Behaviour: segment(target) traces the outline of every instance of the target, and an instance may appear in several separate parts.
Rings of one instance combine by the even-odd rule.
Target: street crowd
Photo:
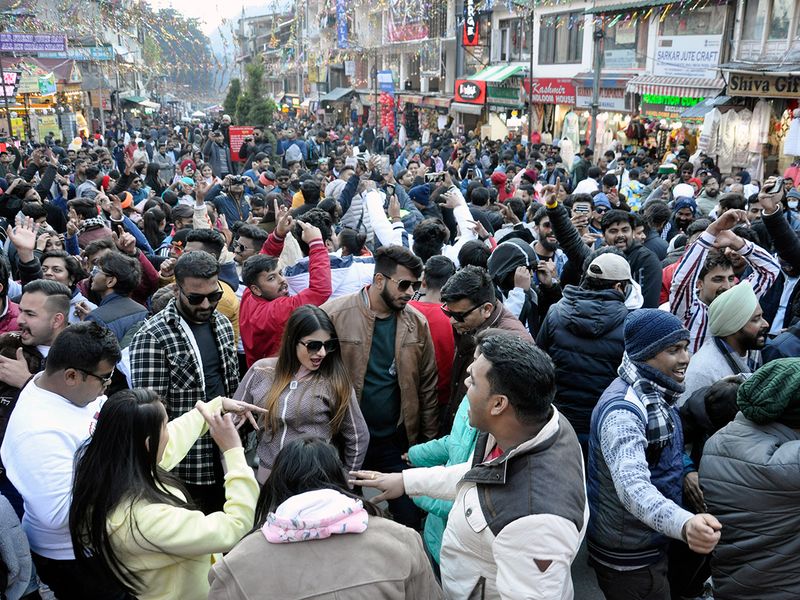
[[[518,136],[496,141],[440,129],[402,140],[368,125],[336,125],[282,115],[270,126],[256,126],[238,151],[231,152],[229,116],[186,124],[163,119],[115,120],[89,137],[12,142],[0,154],[0,493],[0,598],[115,599],[573,599],[571,568],[582,546],[606,600],[781,600],[800,597],[800,519],[797,509],[800,445],[800,171],[769,175],[759,182],[745,172],[720,173],[713,157],[677,145],[668,150],[620,148],[562,156],[558,146],[524,144]]]

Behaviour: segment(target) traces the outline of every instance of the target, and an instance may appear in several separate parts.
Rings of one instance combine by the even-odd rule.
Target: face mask
[[[787,205],[788,203],[788,207],[792,210],[796,210],[798,206],[798,200],[788,200]]]

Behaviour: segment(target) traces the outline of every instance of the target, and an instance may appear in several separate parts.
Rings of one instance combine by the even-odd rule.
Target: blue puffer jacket
[[[562,299],[550,308],[542,324],[537,337],[537,345],[550,355],[555,364],[557,392],[555,403],[579,435],[588,435],[592,411],[600,396],[615,378],[624,350],[623,330],[625,319],[628,313],[622,294],[613,290],[592,291],[569,285],[564,288]]]
[[[468,416],[469,401],[464,397],[458,409],[450,435],[409,448],[409,458],[413,465],[419,467],[427,467],[443,465],[448,466],[469,461],[474,451],[478,431],[469,425]],[[414,503],[428,513],[423,534],[423,538],[430,553],[438,563],[440,554],[442,538],[453,502],[423,496],[413,498]]]

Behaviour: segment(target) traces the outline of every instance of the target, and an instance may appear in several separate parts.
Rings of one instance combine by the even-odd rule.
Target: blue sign
[[[347,12],[347,0],[336,0],[336,18],[337,40],[337,47],[341,49],[345,49],[349,47],[348,42],[349,33],[348,29]]]
[[[381,70],[383,71],[378,71],[377,76],[378,87],[381,92],[385,92],[389,93],[394,98],[395,91],[393,75],[391,70]]]
[[[86,47],[69,47],[63,52],[39,52],[37,56],[41,58],[68,59],[79,61],[111,61],[114,57],[114,52],[112,47],[108,46],[88,46]]]

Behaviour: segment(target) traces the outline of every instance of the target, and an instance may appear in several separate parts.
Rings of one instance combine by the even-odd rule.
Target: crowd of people
[[[713,157],[677,146],[665,155],[627,148],[561,157],[559,147],[425,130],[420,140],[401,140],[369,126],[332,126],[284,117],[269,126],[257,126],[237,152],[230,152],[229,116],[197,124],[116,121],[87,139],[11,143],[0,154],[0,494],[0,596],[14,600],[50,594],[60,600],[321,598],[572,599],[572,565],[583,546],[605,599],[785,600],[799,595],[795,508],[800,442],[800,180],[773,175],[756,182],[745,172],[720,174]]]

